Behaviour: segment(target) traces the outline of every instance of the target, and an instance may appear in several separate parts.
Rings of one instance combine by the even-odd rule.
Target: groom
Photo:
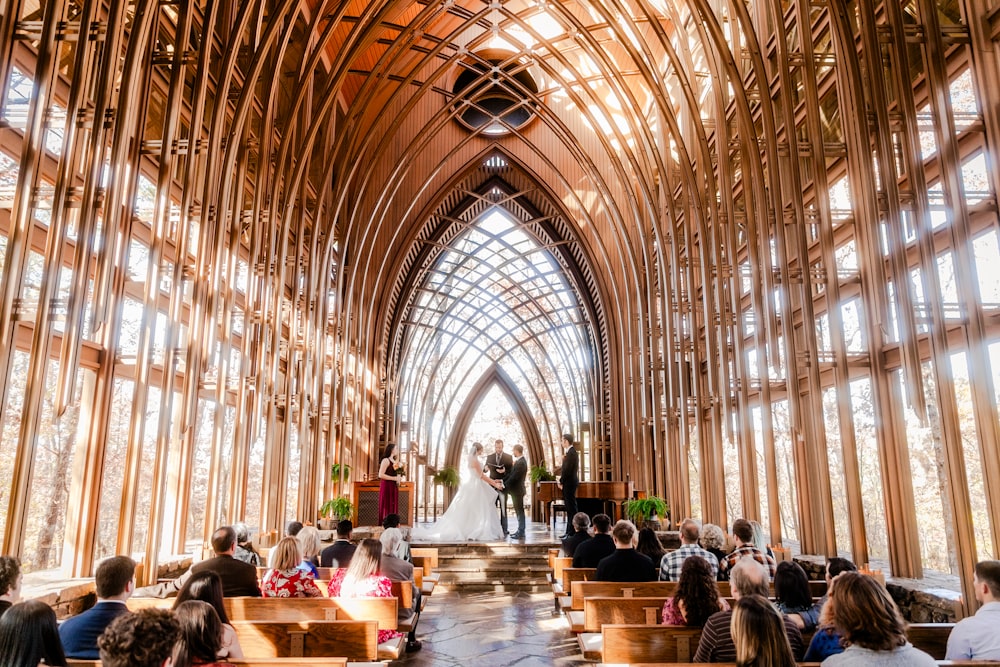
[[[516,533],[510,533],[509,537],[520,540],[525,539],[525,515],[523,502],[525,493],[525,480],[527,472],[527,464],[523,454],[523,446],[518,444],[513,447],[513,465],[503,479],[503,490],[511,497],[518,522],[518,529]],[[503,517],[504,529],[506,533],[506,517]]]
[[[495,449],[494,453],[487,456],[486,462],[486,466],[490,479],[502,481],[511,469],[513,462],[512,456],[503,453],[504,441],[498,438],[495,442]],[[507,512],[507,491],[500,487],[499,491],[498,502],[500,513],[501,527],[505,535],[508,529]]]

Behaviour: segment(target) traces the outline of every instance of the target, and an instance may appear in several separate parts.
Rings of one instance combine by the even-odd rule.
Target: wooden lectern
[[[352,501],[355,508],[354,526],[376,526],[381,525],[378,514],[378,499],[380,480],[376,480],[357,482],[352,483],[353,495]],[[398,511],[400,518],[400,523],[404,525],[412,525],[413,514],[414,482],[405,481],[398,484],[399,490]]]

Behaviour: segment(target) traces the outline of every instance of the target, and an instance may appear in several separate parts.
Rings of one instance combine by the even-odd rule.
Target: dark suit
[[[567,529],[565,533],[569,534],[572,519],[578,511],[576,492],[579,485],[579,456],[574,445],[566,449],[561,469],[560,482],[562,489],[564,503],[567,519]]]
[[[527,464],[525,459],[522,455],[513,464],[503,479],[504,491],[511,497],[518,522],[518,532],[512,536],[519,539],[525,537],[525,531],[526,527],[524,510],[525,480],[527,473]]]
[[[124,602],[112,601],[100,601],[93,607],[82,613],[67,619],[59,627],[59,635],[67,658],[94,660],[100,659],[97,643],[97,639],[111,622],[120,615],[129,613]]]
[[[597,533],[591,538],[578,545],[574,553],[572,563],[574,568],[586,567],[591,568],[596,568],[601,560],[615,551],[614,539],[608,534]]]
[[[339,538],[332,545],[324,549],[320,554],[320,567],[345,568],[349,566],[354,554],[356,550],[356,545],[352,544],[347,539]]]
[[[224,597],[250,596],[260,597],[261,593],[257,581],[256,567],[235,559],[229,555],[218,555],[212,558],[197,563],[191,567],[191,572],[196,573],[204,571],[214,571],[221,577]]]
[[[573,557],[578,547],[583,543],[591,539],[590,534],[585,530],[581,531],[575,531],[570,537],[562,539],[562,551],[564,556]]]
[[[657,578],[651,558],[638,552],[634,549],[616,549],[613,553],[603,559],[598,563],[595,581],[629,582],[644,581],[655,581]]]
[[[486,468],[489,475],[492,480],[503,480],[505,476],[511,469],[513,465],[513,459],[511,455],[502,453],[498,456],[495,452],[487,456],[486,461]],[[506,490],[502,489],[498,491],[498,503],[500,511],[501,527],[506,535],[508,529],[507,514],[507,494]]]

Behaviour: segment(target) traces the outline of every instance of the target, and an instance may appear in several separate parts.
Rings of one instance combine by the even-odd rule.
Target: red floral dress
[[[391,579],[376,574],[363,580],[343,584],[347,569],[341,568],[334,572],[328,586],[329,597],[393,597]],[[402,636],[401,632],[379,629],[378,634],[378,642],[381,643]]]
[[[261,590],[263,597],[278,597],[282,598],[299,597],[322,597],[322,593],[309,573],[297,569],[282,571],[271,569],[265,575],[262,581]]]

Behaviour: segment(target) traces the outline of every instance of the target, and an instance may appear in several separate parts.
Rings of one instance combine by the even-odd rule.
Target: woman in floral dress
[[[279,542],[274,552],[274,562],[262,580],[261,589],[263,597],[322,597],[322,593],[309,573],[298,568],[302,560],[299,550],[299,542],[293,537],[286,537]]]
[[[349,567],[345,569],[338,569],[331,578],[328,587],[329,597],[393,597],[391,579],[379,574],[379,566],[382,550],[381,541],[369,538],[362,540],[352,559]],[[379,629],[377,642],[381,643],[403,635],[399,632]]]

